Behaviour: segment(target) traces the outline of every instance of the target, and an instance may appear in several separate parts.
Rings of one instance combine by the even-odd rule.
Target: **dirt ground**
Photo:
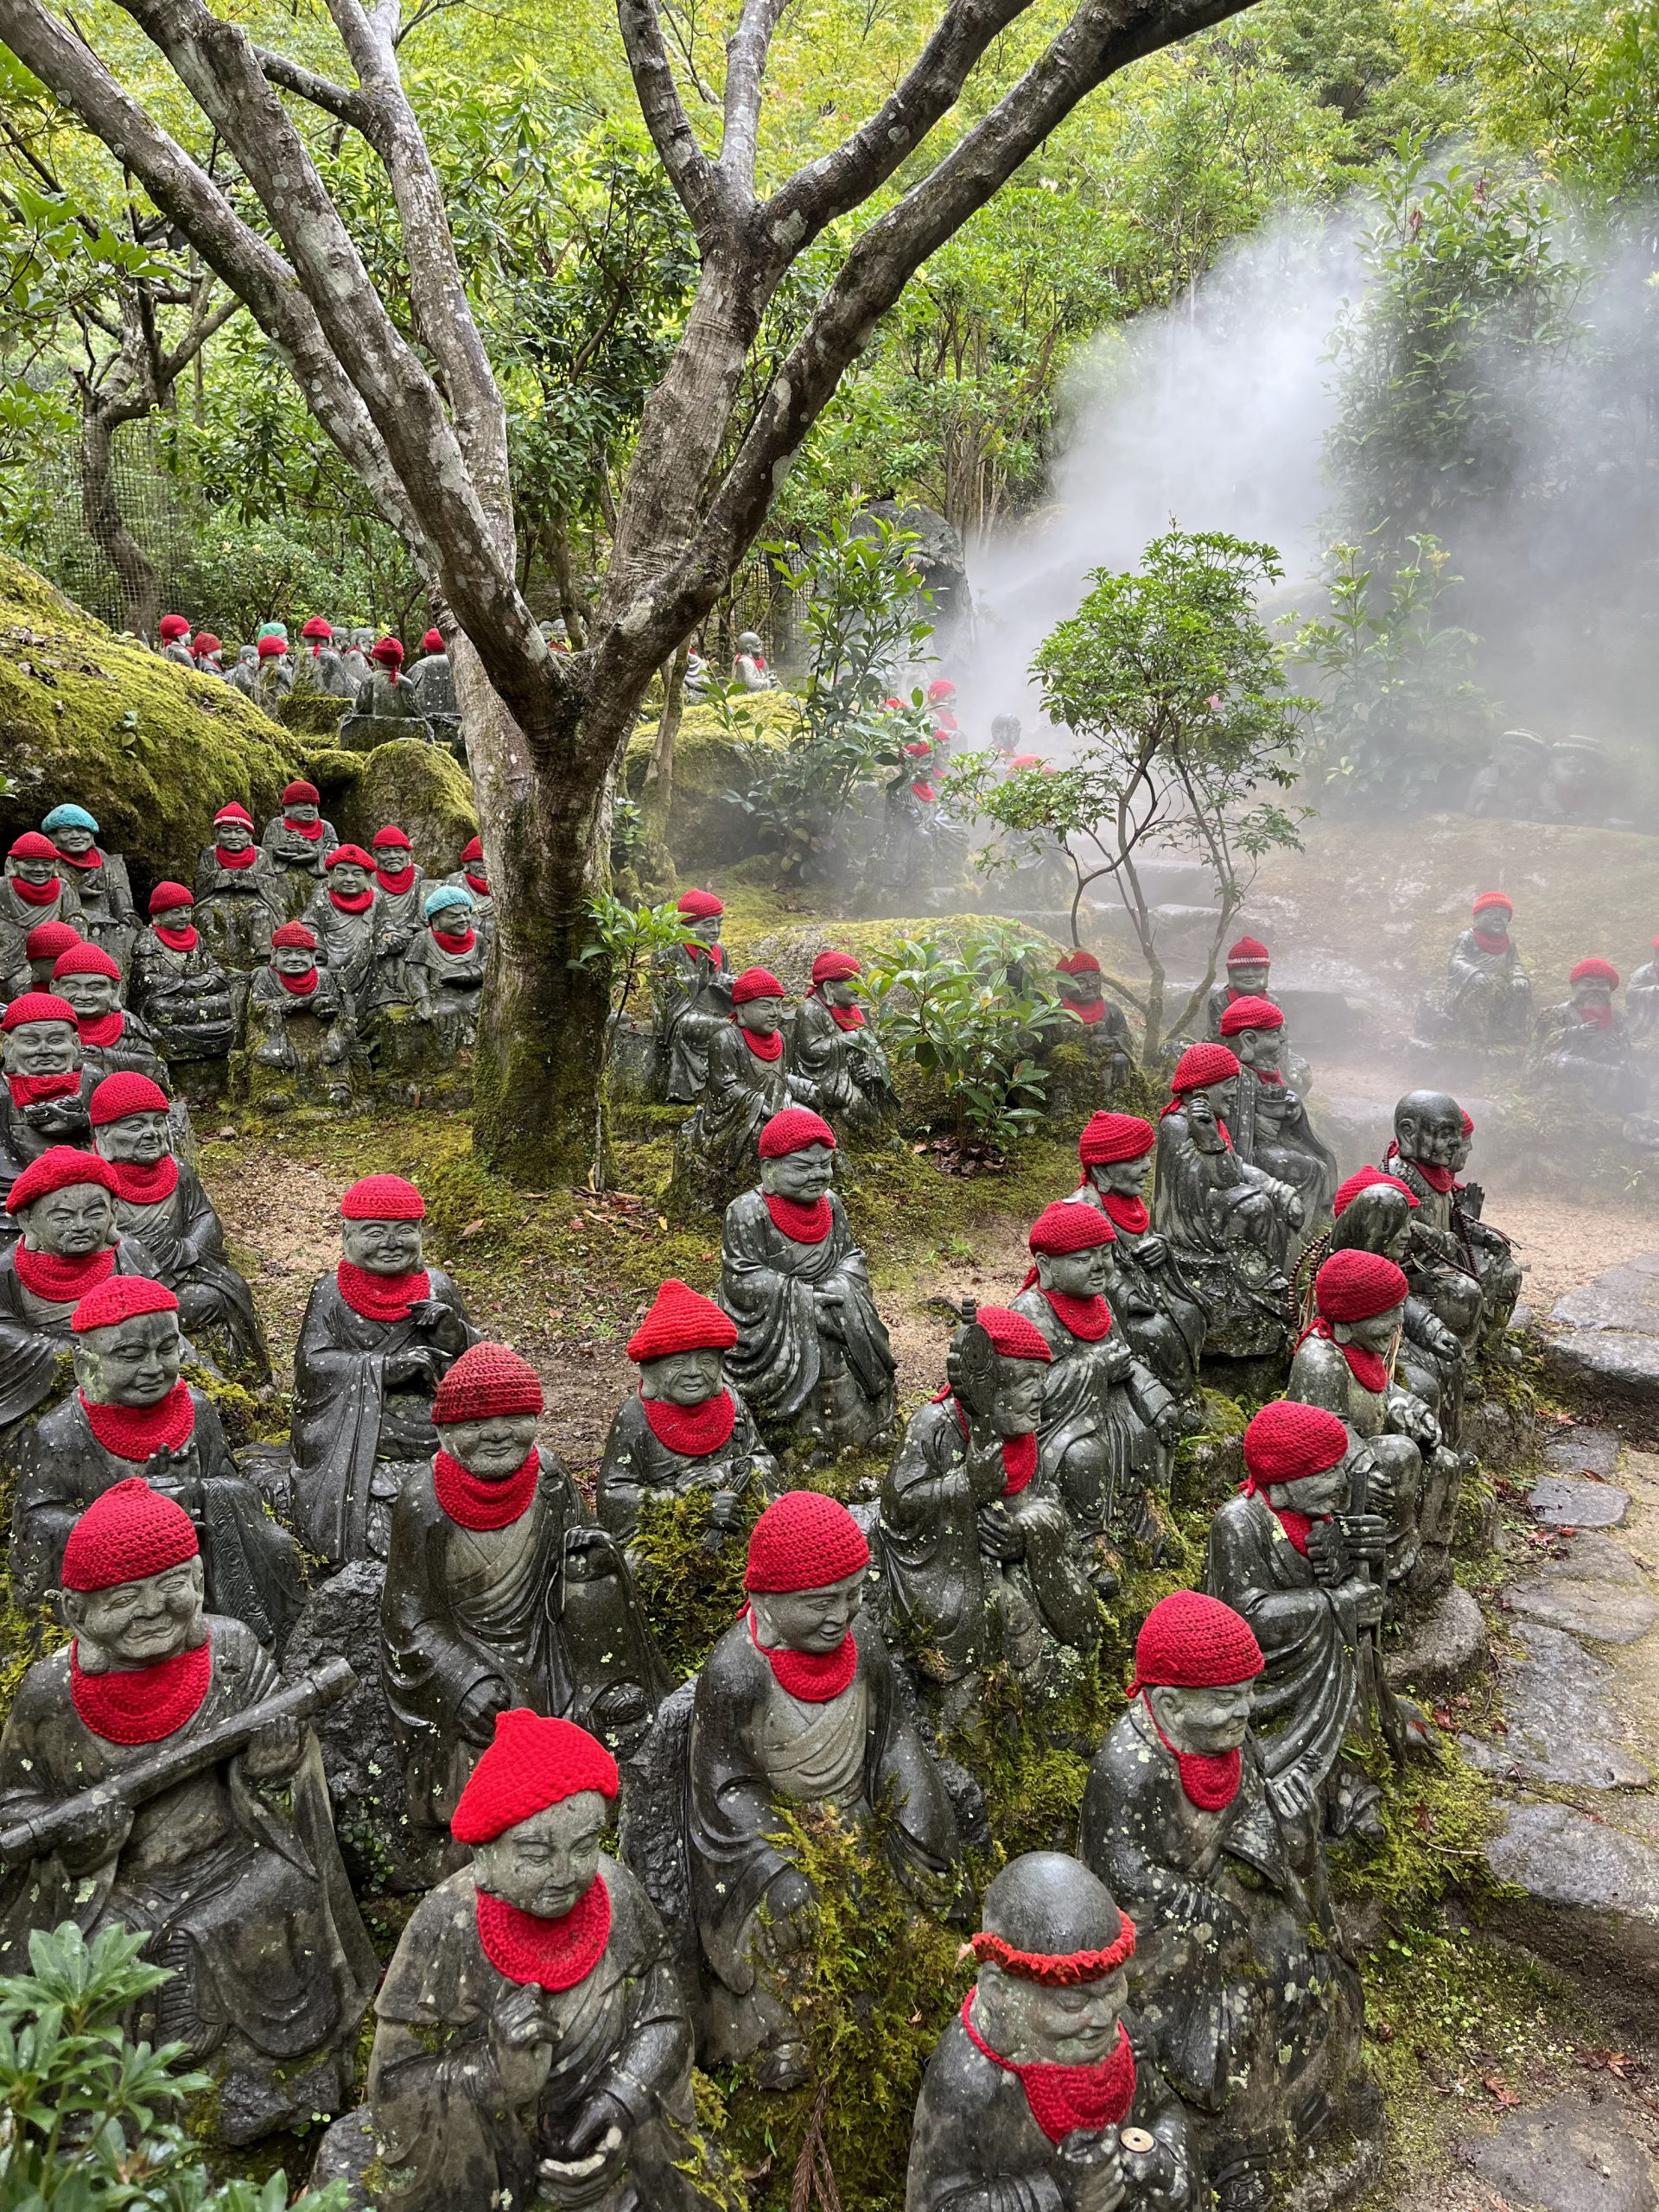
[[[1609,1269],[1659,1249],[1659,1211],[1643,1206],[1597,1200],[1571,1200],[1510,1186],[1488,1185],[1485,1217],[1515,1240],[1520,1262],[1526,1271],[1522,1299],[1535,1317],[1544,1319],[1560,1297]]]

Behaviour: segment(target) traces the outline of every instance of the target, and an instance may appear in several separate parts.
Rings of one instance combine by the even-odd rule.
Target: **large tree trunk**
[[[113,434],[118,423],[130,418],[126,410],[106,410],[91,396],[84,397],[80,456],[82,513],[86,529],[114,567],[122,595],[124,628],[153,641],[160,616],[160,580],[153,563],[128,529],[117,499],[113,467]]]

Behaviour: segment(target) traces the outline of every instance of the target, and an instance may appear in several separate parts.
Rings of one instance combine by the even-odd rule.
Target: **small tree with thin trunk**
[[[658,0],[617,0],[620,30],[645,124],[693,227],[701,272],[676,351],[649,401],[616,516],[611,559],[579,652],[548,651],[518,583],[505,406],[471,308],[435,169],[399,69],[399,0],[327,0],[345,64],[338,79],[266,46],[197,0],[119,0],[178,80],[149,105],[45,0],[0,0],[0,40],[105,146],[252,315],[289,367],[319,423],[409,545],[450,637],[499,917],[476,1072],[475,1139],[486,1159],[535,1181],[587,1176],[597,1153],[607,993],[603,976],[580,963],[592,899],[606,887],[611,804],[620,760],[648,681],[712,607],[762,527],[776,487],[852,361],[919,266],[995,193],[1089,92],[1128,65],[1242,10],[1249,0],[1084,0],[968,128],[943,129],[991,44],[1035,10],[1036,0],[941,0],[919,50],[878,109],[836,147],[774,181],[762,181],[761,113],[770,52],[787,0],[741,0],[709,144],[689,119]],[[405,333],[370,283],[363,251],[323,183],[307,133],[356,130],[385,167],[401,228],[411,330]],[[845,238],[815,306],[753,404],[747,377],[767,311],[797,262],[835,226]],[[167,124],[181,90],[198,113],[201,141],[236,166],[235,195]]]

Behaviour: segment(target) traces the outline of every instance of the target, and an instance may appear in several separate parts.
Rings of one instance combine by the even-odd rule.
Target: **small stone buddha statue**
[[[1581,734],[1571,734],[1551,746],[1541,790],[1540,818],[1550,822],[1600,824],[1608,823],[1611,811],[1610,764],[1605,747],[1597,740]]]
[[[1522,1045],[1526,1041],[1532,1016],[1532,986],[1510,933],[1514,904],[1503,891],[1481,892],[1473,902],[1471,925],[1457,938],[1451,953],[1443,1005],[1446,1020],[1455,1035],[1476,1044]]]
[[[906,2212],[1016,2212],[1041,2206],[1084,2212],[1197,2212],[1208,2193],[1189,2144],[1186,2118],[1152,2059],[1148,2029],[1128,2008],[1128,1970],[1136,1948],[1136,1927],[1096,1873],[1064,1853],[1040,1851],[1017,1857],[1000,1872],[984,1894],[981,1929],[970,1940],[978,1977],[930,2057],[915,2116],[908,2170]]]
[[[720,1304],[738,1325],[738,1342],[725,1359],[727,1372],[775,1449],[794,1444],[829,1459],[850,1447],[876,1446],[889,1434],[893,1416],[895,1361],[871,1290],[865,1256],[855,1242],[840,1198],[830,1188],[836,1139],[825,1121],[804,1109],[792,1108],[772,1118],[760,1134],[760,1188],[741,1195],[725,1210]]]
[[[256,666],[249,696],[255,705],[274,721],[280,720],[282,708],[294,690],[295,676],[285,636],[265,631],[255,641]]]
[[[274,931],[270,963],[253,975],[248,1001],[248,1037],[252,1061],[260,1068],[298,1078],[302,1087],[314,1087],[321,1101],[341,1103],[351,1093],[351,1064],[360,1052],[353,1002],[340,979],[317,960],[317,935],[303,923],[290,920]]]
[[[1153,1124],[1138,1116],[1098,1110],[1091,1116],[1078,1141],[1083,1179],[1073,1200],[1096,1206],[1116,1231],[1109,1302],[1128,1341],[1182,1410],[1184,1423],[1189,1429],[1201,1426],[1198,1363],[1207,1328],[1207,1311],[1183,1278],[1165,1237],[1153,1230],[1145,1195],[1157,1139]]]
[[[376,949],[385,912],[384,899],[377,885],[374,857],[359,845],[337,844],[324,860],[324,885],[313,894],[302,918],[315,935],[321,956],[360,1015],[376,1002]]]
[[[1464,1141],[1462,1109],[1449,1094],[1425,1090],[1408,1093],[1397,1103],[1394,1118],[1395,1135],[1381,1168],[1397,1179],[1419,1203],[1411,1220],[1409,1247],[1402,1262],[1414,1294],[1461,1344],[1465,1370],[1478,1351],[1486,1312],[1478,1259],[1466,1237],[1458,1198],[1455,1163]],[[1453,1441],[1459,1431],[1444,1404],[1435,1408]]]
[[[695,889],[683,893],[676,903],[690,931],[679,951],[653,972],[659,1037],[665,1072],[665,1095],[670,1103],[693,1103],[701,1097],[707,1077],[709,1050],[715,1036],[726,1033],[733,1020],[732,982],[720,938],[723,903],[712,893]]]
[[[430,741],[431,730],[423,714],[419,697],[401,671],[405,652],[399,639],[389,636],[379,639],[370,650],[371,673],[359,686],[353,709],[341,719],[337,742],[346,750],[369,750],[383,743],[410,739]]]
[[[192,666],[195,673],[220,681],[226,680],[226,673],[222,662],[223,647],[221,640],[211,632],[198,633],[193,638],[190,649]]]
[[[244,696],[251,700],[257,669],[256,648],[251,641],[238,646],[234,663],[226,673],[226,681]]]
[[[0,1020],[0,1190],[10,1191],[18,1175],[50,1147],[83,1144],[90,1137],[89,1100],[98,1078],[86,1067],[73,1009],[63,998],[44,992],[27,992],[10,1000]]]
[[[1632,1043],[1649,1044],[1659,1034],[1659,937],[1651,941],[1655,957],[1633,972],[1625,986],[1625,1018],[1628,1034]]]
[[[438,1382],[476,1338],[457,1287],[444,1272],[423,1265],[423,1200],[413,1185],[394,1175],[373,1175],[354,1183],[341,1202],[343,1257],[313,1288],[302,1325],[296,1355],[292,1444],[296,1524],[308,1547],[334,1564],[386,1554],[392,1504],[407,1480],[428,1466],[438,1446],[430,1413]]]
[[[1063,1006],[1089,1033],[1088,1043],[1103,1062],[1103,1078],[1109,1091],[1125,1079],[1134,1058],[1127,1018],[1121,1008],[1104,996],[1102,964],[1095,954],[1080,946],[1062,956],[1056,963],[1055,981]]]
[[[294,669],[293,690],[297,696],[347,699],[354,697],[356,687],[346,672],[342,658],[334,642],[334,626],[321,615],[312,615],[302,625],[301,645]]]
[[[1225,957],[1225,982],[1211,988],[1205,1001],[1206,1035],[1211,1041],[1231,1042],[1223,1029],[1223,1019],[1230,1006],[1243,999],[1264,1001],[1277,1007],[1278,1003],[1270,987],[1271,955],[1266,944],[1247,934],[1234,944]],[[1313,1083],[1307,1061],[1293,1051],[1281,1008],[1281,1022],[1278,1033],[1279,1065],[1286,1081],[1305,1096]]]
[[[132,954],[132,995],[170,1075],[183,1089],[222,1087],[225,1063],[239,1039],[247,989],[245,978],[227,971],[197,926],[191,893],[181,883],[164,881],[156,885],[149,902],[149,925],[137,939]]]
[[[285,912],[296,918],[321,882],[324,860],[340,842],[333,824],[321,816],[318,787],[302,779],[287,785],[282,793],[282,812],[266,823],[262,840],[263,850],[283,885]]]
[[[49,991],[53,968],[58,957],[65,951],[85,941],[76,925],[67,922],[50,922],[30,928],[24,943],[25,965],[13,979],[0,978],[0,991],[5,998],[28,991]]]
[[[376,1005],[406,1003],[408,994],[404,969],[406,955],[425,926],[423,906],[428,881],[414,858],[406,832],[393,823],[377,830],[372,841],[374,887],[378,899],[375,928],[373,980],[371,998]]]
[[[61,954],[54,967],[52,989],[74,1008],[84,1064],[99,1079],[117,1072],[137,1072],[158,1081],[163,1071],[155,1040],[143,1020],[121,1004],[123,977],[120,964],[99,944],[86,942]]]
[[[1065,1200],[1046,1207],[1029,1234],[1033,1266],[1014,1309],[1032,1320],[1051,1351],[1039,1432],[1041,1468],[1093,1554],[1097,1586],[1109,1593],[1116,1580],[1108,1554],[1125,1538],[1157,1544],[1161,1530],[1154,1500],[1167,1495],[1173,1447],[1184,1425],[1179,1406],[1114,1322],[1109,1294],[1115,1282],[1116,1231],[1103,1212],[1084,1204]]]
[[[741,633],[737,640],[733,666],[734,678],[746,692],[768,691],[778,688],[778,680],[768,666],[762,650],[762,639],[751,630]]]
[[[1315,1132],[1300,1094],[1289,1087],[1284,1068],[1282,1011],[1267,998],[1238,996],[1221,1015],[1222,1042],[1238,1058],[1241,1071],[1229,1127],[1236,1156],[1245,1164],[1258,1166],[1295,1191],[1302,1200],[1305,1224],[1312,1224],[1326,1211],[1340,1175],[1334,1155]]]
[[[425,632],[422,642],[422,655],[409,670],[406,681],[418,709],[438,741],[448,744],[461,735],[461,719],[453,667],[442,632],[435,627]]]
[[[602,1849],[620,1778],[605,1746],[568,1720],[518,1709],[504,1712],[454,1812],[454,1834],[472,1860],[423,1898],[405,1929],[378,1999],[367,2093],[380,2180],[371,2201],[382,2212],[454,2212],[499,2204],[587,2208],[587,2212],[694,2212],[732,2201],[703,2194],[694,2177],[693,2034],[660,1919],[638,1879]]]
[[[487,872],[480,837],[474,836],[462,849],[458,869],[442,880],[446,885],[465,892],[472,902],[474,924],[481,932],[486,947],[493,931],[495,914],[493,893]]]
[[[471,1047],[475,1041],[488,950],[486,937],[476,921],[470,894],[447,881],[425,893],[423,925],[402,960],[402,984],[417,1018],[430,1027],[440,1051],[449,1055]]]
[[[160,617],[157,633],[159,641],[157,650],[159,657],[187,668],[192,666],[191,627],[188,619],[175,613],[170,613]]]
[[[1611,1001],[1620,981],[1618,970],[1604,958],[1580,959],[1569,973],[1567,1001],[1541,1011],[1535,1027],[1529,1064],[1535,1079],[1559,1087],[1580,1099],[1585,1104],[1620,1117],[1639,1112],[1646,1102],[1647,1081],[1633,1054],[1624,1020]]]
[[[29,931],[44,922],[64,921],[79,925],[80,909],[78,885],[65,873],[59,852],[50,838],[35,830],[18,836],[8,850],[3,877],[0,877],[0,975],[15,991],[28,966],[26,942]]]
[[[70,1324],[78,1390],[22,1435],[11,1524],[11,1571],[25,1602],[40,1603],[60,1582],[66,1544],[78,1519],[92,1502],[119,1483],[141,1474],[156,1491],[174,1498],[190,1516],[201,1543],[207,1603],[212,1610],[243,1620],[264,1645],[278,1650],[301,1608],[303,1579],[295,1540],[264,1512],[259,1494],[235,1469],[217,1412],[205,1394],[180,1379],[185,1348],[179,1299],[160,1281],[112,1273],[75,1306]]]
[[[1503,817],[1529,820],[1542,819],[1542,787],[1548,767],[1548,750],[1542,739],[1529,730],[1517,728],[1503,732],[1495,742],[1491,755],[1472,779],[1463,810],[1474,817]]]
[[[140,1243],[154,1264],[154,1274],[177,1296],[181,1326],[225,1373],[258,1383],[270,1378],[270,1361],[251,1287],[227,1258],[221,1224],[194,1168],[176,1158],[166,1096],[156,1084],[137,1072],[104,1077],[92,1094],[90,1111],[94,1149],[111,1171],[118,1231]]]
[[[895,1632],[912,1670],[925,1688],[949,1693],[995,1656],[1005,1657],[1019,1680],[1036,1683],[1047,1674],[1055,1643],[1091,1650],[1099,1640],[1100,1619],[1082,1553],[1064,1506],[1041,1470],[1038,1430],[1052,1357],[1044,1338],[1025,1314],[987,1305],[971,1311],[954,1338],[948,1363],[950,1388],[912,1415],[883,1482],[877,1547]],[[965,1708],[960,1693],[946,1709]]]
[[[346,641],[341,652],[342,663],[351,683],[350,696],[354,700],[361,685],[372,674],[375,664],[370,658],[370,650],[374,641],[374,632],[372,627],[353,621],[346,626],[345,632]]]
[[[785,1054],[784,985],[768,970],[752,967],[737,977],[732,987],[733,1017],[710,1042],[706,1083],[696,1109],[676,1135],[676,1174],[690,1178],[720,1205],[753,1172],[756,1142],[763,1125],[793,1103],[817,1104],[817,1087],[809,1078],[791,1074]]]
[[[1366,1166],[1340,1185],[1333,1201],[1333,1224],[1329,1234],[1330,1251],[1357,1250],[1383,1256],[1407,1271],[1409,1284],[1414,1257],[1412,1224],[1420,1204],[1415,1195],[1398,1178]],[[1433,1413],[1443,1435],[1451,1442],[1457,1437],[1467,1356],[1463,1344],[1413,1288],[1406,1301],[1403,1332],[1395,1357],[1408,1388]]]
[[[746,1496],[757,1494],[763,1503],[778,1487],[777,1467],[746,1405],[724,1378],[724,1358],[738,1341],[737,1325],[718,1306],[671,1277],[662,1284],[649,1313],[626,1344],[627,1356],[639,1369],[639,1389],[626,1400],[613,1421],[598,1476],[595,1512],[601,1526],[625,1544],[635,1537],[644,1504],[696,1496],[707,1503],[706,1544],[716,1550],[741,1526]]]
[[[221,808],[213,818],[214,842],[200,854],[195,870],[196,922],[212,953],[226,970],[248,974],[269,958],[271,933],[289,911],[289,885],[267,848],[255,843],[251,818],[239,804],[232,800]]]
[[[1084,1796],[1078,1853],[1131,1913],[1137,1931],[1128,1983],[1147,2055],[1185,2106],[1192,2143],[1223,2212],[1264,2212],[1277,2201],[1274,2172],[1364,2107],[1359,2063],[1362,2003],[1358,1977],[1338,1948],[1321,1844],[1282,1814],[1252,1720],[1252,1688],[1264,1666],[1256,1636],[1235,1609],[1196,1592],[1179,1590],[1154,1605],[1139,1632],[1129,1706],[1096,1753]]]
[[[1376,1788],[1336,1771],[1361,1693],[1376,1695],[1375,1632],[1382,1619],[1388,1522],[1370,1510],[1355,1511],[1350,1433],[1338,1414],[1323,1408],[1280,1400],[1265,1406],[1245,1430],[1243,1489],[1218,1510],[1211,1524],[1205,1580],[1208,1592],[1249,1621],[1266,1655],[1253,1709],[1262,1761],[1274,1802],[1286,1819],[1311,1816],[1316,1827],[1328,1796],[1332,1831],[1377,1830]]]
[[[1231,1142],[1228,1119],[1236,1109],[1240,1071],[1238,1059],[1224,1045],[1205,1042],[1185,1051],[1172,1077],[1172,1098],[1160,1120],[1153,1223],[1210,1315],[1205,1353],[1231,1359],[1277,1357],[1285,1346],[1284,1306],[1288,1287],[1288,1262],[1304,1228],[1306,1211],[1300,1196],[1280,1179],[1239,1160]]]
[[[77,925],[83,935],[124,963],[137,924],[126,863],[121,855],[101,849],[99,824],[87,810],[75,804],[56,805],[41,820],[41,830],[52,842],[75,887],[79,910]]]
[[[842,1117],[853,1128],[868,1128],[879,1122],[892,1103],[891,1077],[887,1058],[853,987],[861,966],[850,954],[828,948],[814,957],[810,990],[794,1015],[788,1048],[791,1069],[815,1084],[824,1113]]]
[[[587,1525],[568,1472],[535,1443],[544,1395],[537,1370],[505,1345],[481,1342],[463,1351],[438,1382],[429,1413],[438,1445],[431,1463],[409,1475],[392,1503],[382,1608],[381,1675],[403,1759],[410,1821],[433,1840],[442,1838],[501,1713],[513,1707],[559,1714],[592,1730],[621,1757],[637,1750],[669,1686],[620,1554],[608,1535]]]
[[[1481,1282],[1483,1299],[1483,1346],[1493,1357],[1505,1357],[1504,1340],[1520,1292],[1522,1271],[1515,1259],[1513,1243],[1508,1236],[1484,1220],[1484,1191],[1478,1183],[1457,1180],[1454,1192],[1455,1217]],[[1471,1116],[1460,1108],[1461,1137],[1452,1157],[1454,1176],[1460,1177],[1467,1166],[1473,1145],[1476,1127]]]
[[[26,1967],[28,1932],[76,1918],[89,1940],[117,1925],[144,1936],[150,1962],[168,1967],[166,1982],[139,2002],[130,2031],[155,2044],[176,2037],[214,2085],[207,2117],[216,2140],[233,2146],[312,2122],[348,2103],[359,2028],[376,1984],[378,1966],[346,1884],[315,1736],[289,1713],[259,1721],[257,1709],[282,1687],[273,1662],[244,1621],[204,1611],[204,1573],[197,1529],[181,1505],[133,1477],[105,1491],[78,1521],[63,1549],[61,1607],[74,1641],[29,1669],[0,1738],[0,1824],[35,1821],[81,1799],[73,1838],[31,1862],[0,1936],[0,1962],[10,1972]],[[251,1733],[215,1761],[143,1786],[137,1804],[87,1793],[246,1713]]]

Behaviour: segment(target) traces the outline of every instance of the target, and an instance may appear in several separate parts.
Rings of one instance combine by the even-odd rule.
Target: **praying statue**
[[[1145,1195],[1157,1139],[1154,1125],[1140,1117],[1102,1110],[1092,1114],[1078,1141],[1083,1180],[1073,1199],[1102,1211],[1116,1231],[1109,1304],[1129,1343],[1181,1408],[1184,1427],[1193,1430],[1202,1425],[1198,1365],[1208,1324],[1206,1310],[1183,1277],[1165,1237],[1153,1229]]]
[[[149,926],[139,935],[132,952],[132,994],[172,1078],[187,1092],[203,1087],[204,1075],[213,1078],[204,1087],[220,1088],[228,1057],[239,1039],[247,987],[245,977],[230,974],[204,940],[194,917],[192,895],[184,885],[164,880],[150,893]]]
[[[793,1103],[817,1104],[817,1088],[809,1078],[791,1073],[785,1054],[784,985],[768,970],[751,967],[737,977],[732,987],[733,1016],[710,1040],[705,1083],[696,1109],[676,1134],[676,1175],[721,1208],[753,1173],[757,1140],[763,1126]]]
[[[82,934],[124,965],[137,922],[129,876],[124,857],[101,847],[99,823],[86,809],[72,803],[54,806],[42,818],[40,830],[52,842],[75,888],[79,912],[75,923]]]
[[[733,667],[734,677],[746,692],[768,691],[778,689],[778,679],[769,668],[762,650],[762,641],[758,633],[751,630],[741,632],[737,639]]]
[[[73,1008],[63,999],[48,992],[29,991],[10,999],[0,1020],[0,1192],[9,1194],[22,1172],[53,1147],[84,1147],[90,1135],[89,1101],[99,1078],[86,1065]]]
[[[7,851],[3,876],[0,876],[0,987],[16,991],[25,987],[21,981],[29,965],[25,942],[30,931],[43,923],[56,921],[79,925],[80,910],[78,887],[65,875],[60,857],[52,840],[35,830],[19,835]]]
[[[324,860],[340,841],[332,823],[321,817],[318,787],[302,779],[287,785],[282,794],[282,813],[266,823],[262,847],[282,886],[284,912],[292,918],[297,918],[321,881]]]
[[[1647,1096],[1647,1081],[1634,1057],[1624,1020],[1611,1002],[1620,981],[1618,970],[1604,958],[1590,957],[1580,960],[1569,973],[1567,1001],[1540,1011],[1535,1027],[1529,1065],[1535,1080],[1568,1092],[1586,1106],[1620,1117],[1640,1113]]]
[[[232,800],[213,818],[214,842],[199,855],[195,873],[195,921],[213,955],[227,970],[249,973],[268,959],[272,933],[289,912],[288,886],[267,848],[254,842],[252,819],[239,804]]]
[[[360,1054],[354,1007],[342,981],[317,960],[317,935],[303,923],[291,920],[274,931],[269,964],[255,973],[250,991],[247,1020],[250,1056],[256,1066],[275,1077],[296,1077],[302,1096],[312,1092],[319,1103],[340,1104],[350,1099],[354,1063]]]
[[[426,892],[423,904],[423,923],[402,959],[402,982],[416,1017],[429,1027],[438,1050],[448,1058],[474,1045],[486,970],[487,943],[476,922],[471,896],[448,881]]]
[[[887,1058],[856,995],[855,981],[861,973],[861,964],[849,954],[829,948],[814,957],[810,990],[793,1016],[789,1044],[791,1069],[812,1082],[825,1115],[840,1117],[852,1128],[868,1128],[878,1123],[892,1102],[891,1077]]]
[[[1451,952],[1443,1007],[1445,1025],[1453,1035],[1474,1044],[1519,1046],[1525,1043],[1532,1017],[1532,986],[1510,931],[1514,906],[1506,893],[1486,890],[1474,899],[1471,926],[1459,935]]]
[[[671,954],[653,973],[660,1046],[665,1072],[665,1096],[670,1103],[692,1103],[701,1097],[707,1078],[709,1051],[715,1039],[729,1030],[733,1014],[732,982],[719,936],[724,904],[711,893],[694,889],[683,893],[677,903],[690,933],[677,954]]]
[[[1301,1097],[1287,1084],[1283,1055],[1283,1014],[1275,1003],[1264,998],[1239,996],[1221,1016],[1222,1040],[1237,1057],[1241,1069],[1229,1128],[1235,1151],[1241,1161],[1261,1168],[1295,1191],[1302,1201],[1304,1224],[1310,1224],[1326,1211],[1340,1176],[1335,1157],[1314,1130]]]
[[[793,1446],[830,1460],[848,1448],[880,1448],[890,1433],[894,1412],[894,1358],[872,1294],[865,1256],[854,1240],[840,1198],[830,1189],[836,1140],[827,1122],[804,1109],[791,1107],[768,1122],[759,1137],[761,1186],[734,1199],[725,1214],[719,1303],[738,1325],[738,1343],[726,1357],[726,1371],[774,1450]]]

